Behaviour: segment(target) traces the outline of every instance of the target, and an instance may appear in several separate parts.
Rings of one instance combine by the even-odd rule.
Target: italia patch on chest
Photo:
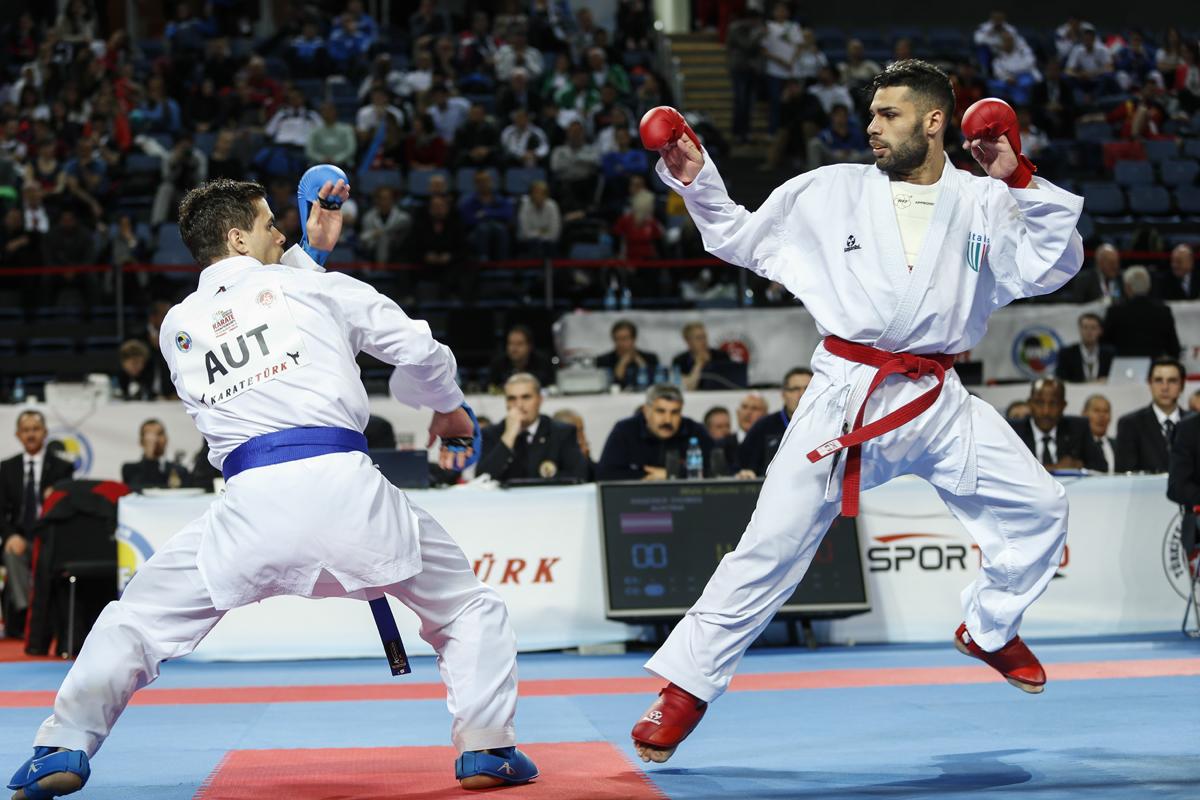
[[[972,271],[978,272],[987,255],[990,245],[990,238],[982,234],[971,232],[970,231],[966,248],[966,260],[968,265]]]

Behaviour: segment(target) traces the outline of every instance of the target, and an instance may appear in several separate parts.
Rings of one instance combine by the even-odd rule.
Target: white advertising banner
[[[1176,629],[1181,623],[1189,585],[1179,540],[1180,509],[1165,499],[1166,476],[1118,476],[1063,479],[1070,503],[1068,547],[1054,580],[1026,615],[1021,632],[1030,636],[1085,636],[1126,634]],[[863,493],[859,528],[871,613],[819,625],[822,638],[835,641],[948,641],[962,618],[960,594],[978,574],[980,552],[926,482],[909,476]]]
[[[466,487],[440,491],[409,492],[411,500],[431,513],[456,538],[483,581],[496,589],[507,605],[521,650],[546,650],[622,641],[635,637],[637,629],[604,619],[597,501],[594,485],[573,487],[542,487],[505,491]],[[383,657],[383,650],[367,603],[355,600],[278,597],[230,611],[198,649],[197,658],[216,660],[259,660],[341,657]],[[182,496],[172,493],[156,496],[131,495],[121,499],[118,511],[118,551],[122,582],[172,535],[207,509],[213,495]],[[392,598],[391,604],[409,654],[428,654],[433,651],[419,638],[417,617]]]
[[[566,360],[580,356],[594,357],[611,349],[610,327],[617,319],[629,319],[638,326],[638,348],[654,353],[664,365],[685,349],[681,333],[684,323],[702,320],[708,330],[710,346],[726,350],[733,359],[747,363],[750,383],[778,383],[789,368],[807,364],[820,339],[809,311],[799,307],[779,309],[744,309],[685,311],[637,311],[578,313],[563,315],[555,326],[559,355]],[[1029,379],[1042,374],[1053,374],[1059,350],[1078,341],[1077,317],[1088,310],[1104,317],[1104,306],[1097,304],[1022,304],[1006,307],[992,316],[986,336],[969,356],[984,363],[985,380]],[[1200,301],[1170,302],[1189,373],[1200,372]]]
[[[604,620],[597,493],[594,486],[507,490],[460,489],[409,493],[415,502],[433,513],[458,540],[481,578],[498,590],[508,605],[521,650],[538,650],[634,639],[640,629]],[[1186,569],[1178,541],[1179,510],[1165,499],[1164,476],[1121,476],[1069,479],[1066,483],[1071,509],[1069,544],[1055,579],[1027,615],[1021,631],[1032,637],[1112,635],[1171,630],[1180,624],[1188,588]],[[817,625],[821,640],[836,642],[912,642],[948,639],[961,620],[960,593],[977,575],[979,555],[971,540],[928,485],[916,478],[903,478],[864,493],[859,533],[870,613]],[[231,611],[198,650],[200,659],[278,659],[383,656],[367,604],[352,600],[310,600],[285,596]],[[205,510],[212,496],[131,496],[120,500],[118,541],[123,578],[180,528]],[[408,651],[428,654],[429,649],[417,636],[416,617],[392,601]]]

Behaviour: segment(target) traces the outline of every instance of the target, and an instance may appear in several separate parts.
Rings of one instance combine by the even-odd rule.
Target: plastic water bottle
[[[671,368],[670,379],[670,383],[676,386],[682,386],[682,371],[678,364],[673,364]]]
[[[636,375],[636,386],[638,390],[643,390],[648,387],[650,378],[648,368],[643,364],[638,367]]]
[[[669,379],[669,372],[666,366],[660,363],[655,370],[655,383],[667,383]]]
[[[615,282],[609,284],[608,288],[604,297],[604,309],[610,311],[617,310],[618,306],[618,297]]]
[[[686,475],[688,479],[701,479],[704,477],[703,470],[703,453],[697,437],[690,437],[686,453]]]
[[[14,379],[11,396],[14,403],[21,403],[25,402],[26,396],[26,392],[24,382],[22,377],[19,376]]]
[[[629,310],[632,306],[632,294],[630,289],[626,286],[621,290],[620,301],[620,306],[622,310]]]

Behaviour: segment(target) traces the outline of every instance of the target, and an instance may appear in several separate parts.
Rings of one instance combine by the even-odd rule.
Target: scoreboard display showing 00
[[[762,482],[758,480],[711,480],[603,483],[599,485],[608,618],[628,620],[682,616],[697,599],[722,557],[736,546],[752,514]],[[802,583],[780,611],[809,616],[836,617],[869,611],[855,521],[839,517],[825,536]]]

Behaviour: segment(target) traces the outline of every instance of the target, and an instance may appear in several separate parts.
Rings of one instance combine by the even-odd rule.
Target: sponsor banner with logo
[[[498,591],[508,607],[521,650],[546,650],[635,639],[639,629],[605,620],[595,486],[532,488],[510,491],[463,488],[453,490],[408,492],[410,499],[433,515],[460,544],[481,580]],[[198,649],[196,657],[215,660],[379,657],[384,671],[382,646],[367,604],[357,600],[278,597],[230,611]],[[213,495],[130,496],[121,499],[119,506],[118,554],[122,586],[144,561],[185,525],[205,512]],[[392,598],[391,604],[409,654],[428,654],[433,651],[419,638],[417,617]]]
[[[711,346],[726,350],[734,360],[747,362],[750,383],[778,383],[790,367],[807,364],[820,339],[811,315],[802,308],[650,312],[638,311],[565,314],[555,326],[559,353],[565,362],[577,357],[594,357],[612,349],[609,328],[618,319],[631,319],[638,327],[638,349],[656,353],[661,364],[669,365],[672,358],[685,349],[681,332],[684,323],[699,320],[705,322]],[[1060,349],[1078,342],[1077,317],[1088,310],[1103,317],[1106,309],[1099,303],[1085,304],[1020,304],[1002,309],[992,316],[986,336],[970,353],[972,359],[984,362],[984,377],[989,380],[1029,379],[1054,372]],[[1200,372],[1200,301],[1171,302],[1185,361],[1190,373]],[[985,253],[989,244],[984,236],[968,243],[968,264]]]
[[[1067,549],[1047,591],[1027,612],[1021,631],[1030,636],[1080,636],[1125,634],[1176,629],[1181,622],[1189,586],[1179,537],[1180,509],[1165,499],[1166,476],[1116,476],[1065,479],[1071,509]],[[859,528],[871,613],[820,625],[823,638],[838,641],[948,641],[962,618],[960,595],[979,573],[979,550],[929,485],[917,478],[902,478],[863,494]]]

